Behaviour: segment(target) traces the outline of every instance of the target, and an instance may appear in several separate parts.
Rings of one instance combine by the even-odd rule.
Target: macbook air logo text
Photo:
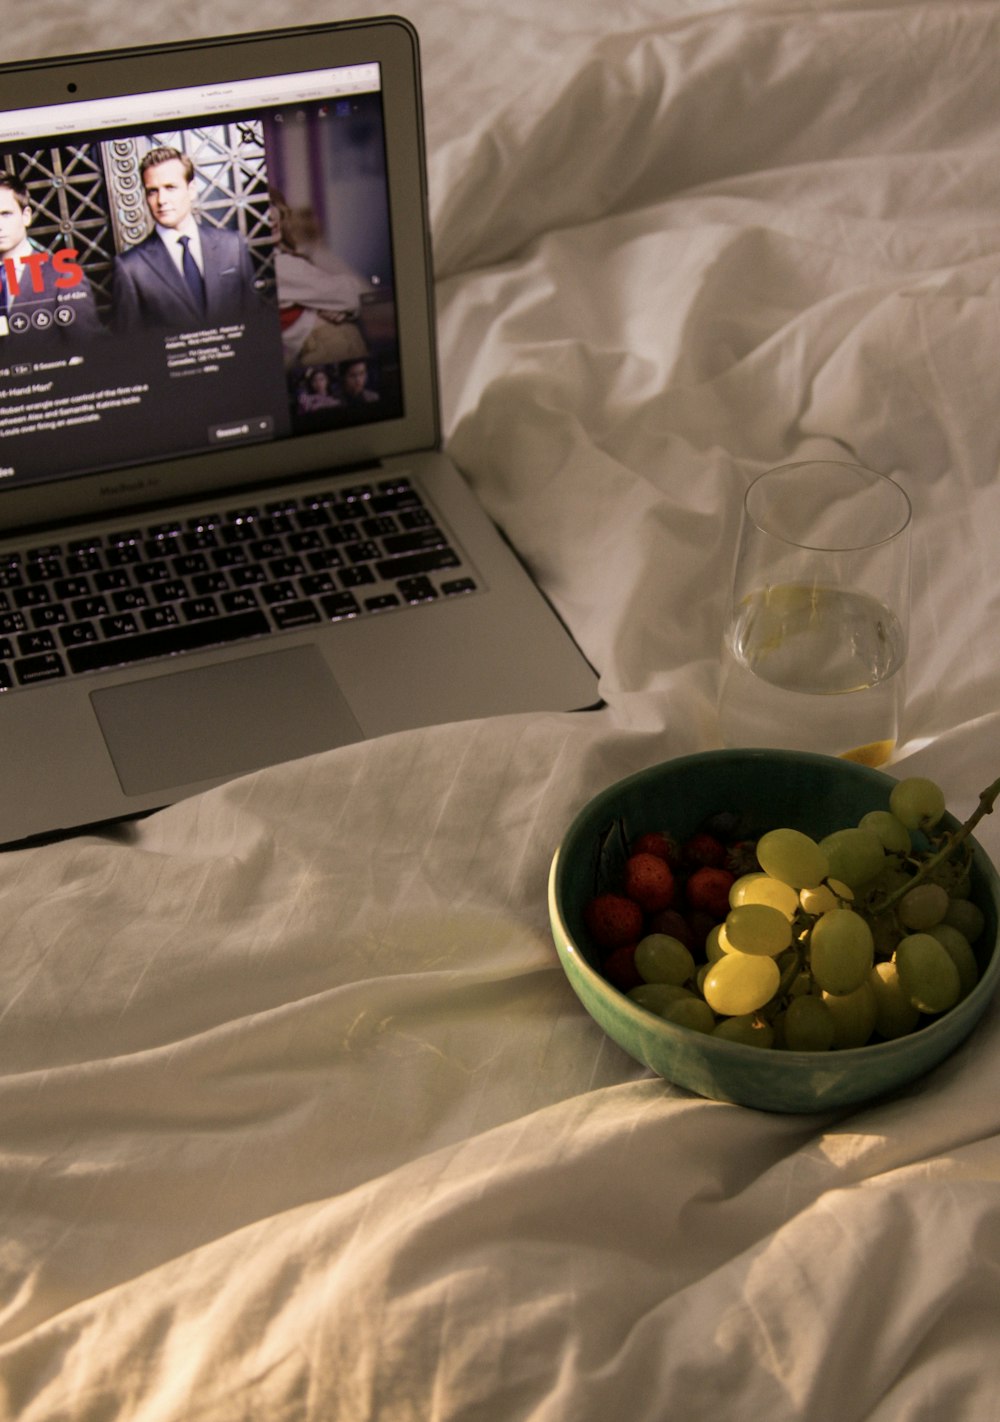
[[[137,493],[157,487],[160,481],[153,478],[140,478],[131,480],[125,480],[112,484],[104,484],[100,486],[100,493],[102,497],[112,497]]]

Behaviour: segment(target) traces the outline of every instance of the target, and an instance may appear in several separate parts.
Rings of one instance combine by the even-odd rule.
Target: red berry
[[[650,853],[664,860],[672,867],[677,867],[679,860],[677,842],[669,835],[662,831],[650,831],[639,836],[632,845],[632,853]]]
[[[682,854],[685,864],[693,869],[704,867],[722,867],[725,861],[726,851],[722,841],[704,831],[693,834],[682,846]]]
[[[704,953],[708,935],[717,924],[719,920],[716,916],[702,909],[689,909],[686,918],[690,935],[694,941],[695,947],[691,951],[698,953]]]
[[[688,880],[686,888],[687,902],[690,909],[702,910],[710,914],[718,921],[724,919],[729,911],[729,891],[734,881],[734,877],[728,870],[704,865],[693,873]]]
[[[758,871],[760,867],[757,858],[755,840],[742,840],[729,845],[726,852],[725,867],[737,877]]]
[[[620,894],[608,892],[596,896],[587,903],[584,909],[584,922],[596,946],[605,951],[610,951],[630,942],[634,943],[641,937],[643,928],[643,913],[637,902]]]
[[[704,944],[704,934],[700,941],[686,918],[677,909],[669,908],[651,915],[647,924],[647,933],[662,933],[676,938],[693,952]]]
[[[636,943],[622,945],[613,951],[605,960],[603,966],[603,973],[606,979],[621,991],[626,992],[644,982],[635,965]]]
[[[633,855],[625,862],[624,893],[641,906],[644,911],[652,913],[666,908],[672,903],[674,895],[674,880],[672,872],[666,861],[654,854],[642,852]]]

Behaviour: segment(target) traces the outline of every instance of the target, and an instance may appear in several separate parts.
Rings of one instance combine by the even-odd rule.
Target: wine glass
[[[812,460],[779,466],[755,478],[746,492],[722,648],[719,708],[721,733],[725,744],[818,751],[878,766],[889,760],[897,743],[905,694],[909,584],[911,505],[904,490],[890,478],[848,461]]]

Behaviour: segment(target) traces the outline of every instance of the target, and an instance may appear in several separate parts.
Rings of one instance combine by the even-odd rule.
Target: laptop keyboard
[[[0,554],[0,691],[263,636],[328,621],[386,612],[476,591],[475,579],[408,478],[397,478],[211,513]]]

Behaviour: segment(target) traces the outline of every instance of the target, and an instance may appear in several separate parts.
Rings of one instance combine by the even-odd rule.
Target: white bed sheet
[[[934,775],[962,815],[1000,771],[998,314],[1000,291],[1000,6],[987,0],[868,4],[735,4],[413,0],[405,9],[423,36],[446,425],[455,456],[600,669],[606,710],[584,716],[515,717],[413,732],[250,776],[121,830],[0,856],[0,1417],[5,1422],[257,1422],[584,1422],[767,1418],[823,1422],[995,1422],[1000,1416],[1000,1008],[926,1083],[887,1102],[822,1117],[777,1117],[697,1099],[650,1076],[602,1036],[564,982],[546,926],[545,877],[552,849],[575,811],[602,786],[654,760],[716,746],[716,652],[740,495],[760,468],[808,453],[848,454],[898,477],[915,503],[913,628],[906,742],[895,770]],[[260,0],[177,6],[38,0],[4,30],[10,57],[357,14],[384,6],[308,3],[280,15]],[[996,815],[977,837],[1000,858]]]

